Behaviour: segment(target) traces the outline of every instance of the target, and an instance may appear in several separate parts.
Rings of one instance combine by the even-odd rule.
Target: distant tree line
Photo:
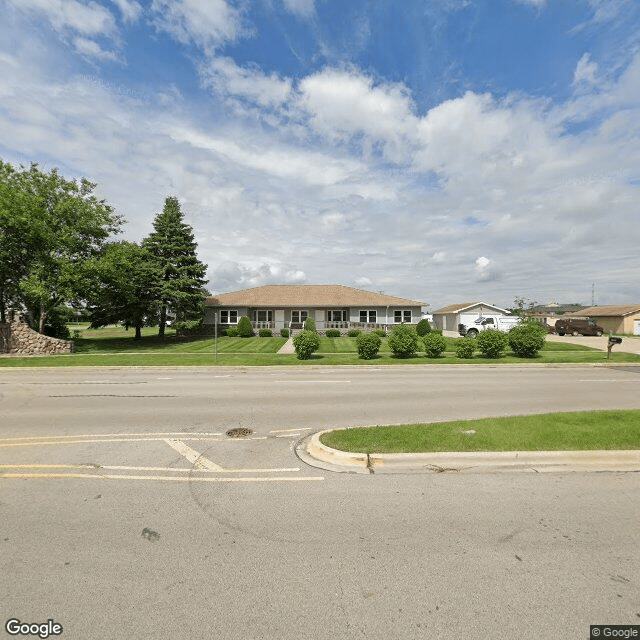
[[[159,325],[159,335],[163,336],[169,318],[184,324],[198,323],[203,317],[207,266],[199,261],[192,227],[185,223],[177,197],[167,197],[162,212],[155,216],[152,232],[139,243],[113,240],[125,221],[111,206],[94,195],[96,185],[85,179],[68,181],[54,169],[46,173],[36,165],[17,168],[0,160],[0,322],[6,322],[9,310],[25,311],[35,330],[60,337],[68,337],[66,323],[75,310],[81,310],[94,327],[117,323],[134,328],[138,339],[144,325]]]

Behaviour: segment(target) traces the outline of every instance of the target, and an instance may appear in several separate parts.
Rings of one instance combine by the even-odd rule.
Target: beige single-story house
[[[607,305],[587,307],[575,313],[565,314],[566,317],[587,317],[592,319],[599,325],[604,328],[605,332],[640,335],[640,304],[633,305]]]
[[[461,321],[461,315],[469,316],[474,315],[477,317],[488,314],[497,315],[511,315],[508,310],[503,309],[491,304],[480,302],[466,302],[446,306],[433,312],[433,327],[439,329],[453,331],[457,331],[458,325]]]
[[[318,332],[333,328],[344,330],[352,328],[385,328],[399,323],[417,324],[422,316],[423,302],[339,285],[268,285],[206,297],[204,325],[217,325],[222,329],[237,324],[241,317],[248,316],[255,329],[266,328],[278,331],[285,328],[300,329],[307,318],[314,318]]]

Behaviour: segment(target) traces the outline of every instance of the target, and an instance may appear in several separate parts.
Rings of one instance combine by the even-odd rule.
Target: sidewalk
[[[370,454],[343,452],[327,447],[320,442],[320,437],[326,430],[307,437],[295,449],[301,460],[312,466],[332,471],[370,474],[409,473],[449,473],[542,472],[601,472],[605,471],[628,472],[640,472],[640,450],[624,451],[599,450],[593,451],[560,451],[540,452],[536,451],[492,452],[466,452],[387,454]]]
[[[293,343],[293,337],[290,337],[284,345],[279,349],[277,353],[280,354],[293,354],[295,353],[295,349]]]

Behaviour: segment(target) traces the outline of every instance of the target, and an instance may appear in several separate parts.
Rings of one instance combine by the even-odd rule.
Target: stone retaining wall
[[[43,355],[54,355],[64,353],[73,353],[75,344],[71,341],[59,339],[43,335],[31,329],[27,324],[16,318],[9,325],[1,325],[2,329],[0,332],[3,338],[0,345],[0,352],[8,353],[12,355],[22,356]]]

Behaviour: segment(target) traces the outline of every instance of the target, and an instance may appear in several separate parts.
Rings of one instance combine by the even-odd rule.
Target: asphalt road
[[[294,454],[294,444],[307,433],[332,426],[420,421],[561,410],[640,407],[640,369],[579,367],[357,367],[349,368],[0,370],[0,638],[10,617],[32,624],[52,619],[63,626],[62,638],[292,639],[391,638],[587,638],[590,624],[640,624],[640,476],[628,473],[365,476],[333,473],[306,466]],[[253,430],[246,438],[230,439],[225,431],[239,426]]]

